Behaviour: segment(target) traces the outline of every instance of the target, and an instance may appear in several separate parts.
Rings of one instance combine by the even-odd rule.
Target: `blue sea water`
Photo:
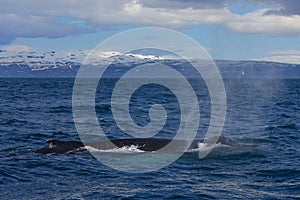
[[[175,162],[157,171],[146,173],[131,173],[121,172],[110,168],[100,162],[87,152],[68,154],[56,154],[38,155],[30,152],[46,145],[46,139],[79,140],[72,116],[72,101],[73,79],[0,79],[0,100],[1,104],[0,115],[0,199],[137,199],[152,198],[181,199],[300,199],[300,80],[294,79],[250,79],[246,80],[238,79],[232,79],[224,80],[227,96],[227,113],[225,125],[222,134],[231,139],[243,143],[255,144],[257,147],[216,147],[205,159],[199,159],[196,153],[185,153]],[[106,89],[96,101],[96,110],[101,124],[110,137],[125,137],[117,127],[111,117],[111,111],[108,103]],[[161,137],[172,137],[172,131],[178,129],[177,102],[168,99],[174,97],[166,90],[164,95],[160,95],[160,103],[164,103],[171,116],[167,122],[166,130],[162,131]],[[157,99],[155,95],[145,99],[140,103],[134,103],[139,93],[144,94],[152,88],[141,88],[132,99],[132,118],[142,125],[148,124],[150,117],[145,114],[149,106],[142,106]],[[201,123],[199,130],[199,138],[206,131],[209,120],[209,101],[205,92],[202,94]],[[105,82],[107,91],[114,84],[114,80]],[[156,86],[151,93],[155,94]]]

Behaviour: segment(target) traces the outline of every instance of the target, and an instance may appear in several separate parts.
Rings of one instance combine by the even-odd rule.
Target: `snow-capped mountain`
[[[92,57],[90,56],[88,60],[85,60],[91,51],[87,50],[77,50],[55,51],[31,51],[15,52],[4,50],[0,50],[0,77],[74,77],[82,64],[103,66],[112,62],[116,72],[125,67],[131,67],[146,63],[151,63],[158,62],[176,68],[183,68],[187,66],[187,62],[168,55],[161,55],[163,56],[146,54],[143,52],[136,52],[124,54],[115,51],[105,52],[94,52]],[[217,60],[215,62],[224,78],[300,78],[300,64],[290,64],[260,61],[239,61]]]
[[[88,60],[85,60],[91,51],[87,50],[77,50],[55,51],[27,51],[17,52],[2,50],[0,50],[0,77],[58,77],[74,77],[82,63],[86,64],[97,65],[104,65],[111,62],[116,63],[121,63],[129,65],[135,63],[143,62],[155,59],[161,59],[160,57],[154,56],[134,54],[129,53],[122,55],[121,53],[112,51],[108,52],[101,52],[93,53],[93,58],[91,55]]]

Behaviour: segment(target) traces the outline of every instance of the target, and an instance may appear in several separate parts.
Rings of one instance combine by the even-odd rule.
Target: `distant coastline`
[[[0,78],[75,78],[78,71],[88,52],[81,50],[71,50],[63,52],[57,52],[53,51],[45,52],[9,52],[4,50],[0,50]],[[279,62],[247,60],[215,60],[215,62],[220,71],[223,78],[262,78],[275,79],[279,78],[284,79],[291,79],[300,78],[300,64],[280,63]],[[111,67],[109,77],[118,77],[121,71],[125,69],[132,68],[139,65],[149,63],[160,63],[175,68],[185,68],[187,65],[187,61],[174,58],[166,58],[153,55],[129,54],[121,55],[114,52],[102,52],[102,56],[101,59],[92,59],[93,65],[101,66],[105,66],[109,63],[113,64]]]

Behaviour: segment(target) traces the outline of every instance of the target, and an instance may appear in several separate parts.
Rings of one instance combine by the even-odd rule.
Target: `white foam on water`
[[[198,148],[196,149],[191,149],[187,151],[190,152],[197,152],[206,151],[212,147],[213,146],[213,148],[225,147],[229,147],[229,146],[224,144],[218,143],[216,143],[212,145],[211,144],[199,142],[198,144]]]
[[[115,153],[139,153],[146,152],[137,148],[140,147],[136,145],[132,145],[130,146],[125,146],[120,148],[116,148],[103,150],[99,149],[89,146],[85,146],[84,148],[89,151],[92,152],[98,152]]]
[[[114,153],[142,153],[146,151],[144,151],[139,149],[139,146],[135,145],[130,145],[132,146],[124,146],[120,148],[115,148],[103,150],[95,148],[91,146],[86,146],[81,148],[80,150],[87,150],[91,152],[95,152]],[[210,148],[211,148],[211,144],[198,142],[198,148],[194,149],[187,150],[186,152],[196,152],[205,151]],[[213,148],[228,147],[230,146],[219,143],[215,143],[217,144],[213,144]],[[78,148],[77,151],[79,150]]]

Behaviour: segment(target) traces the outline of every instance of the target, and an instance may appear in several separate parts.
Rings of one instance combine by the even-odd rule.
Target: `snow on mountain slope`
[[[131,67],[146,63],[160,62],[161,63],[174,68],[183,68],[187,66],[187,62],[186,61],[170,57],[170,55],[164,56],[144,54],[138,52],[123,54],[115,51],[105,52],[94,52],[92,57],[85,61],[90,52],[89,50],[76,50],[56,51],[28,51],[16,52],[4,50],[0,50],[0,77],[74,77],[79,69],[82,63],[93,65],[104,66],[112,62],[117,69],[114,71],[120,71],[120,68],[125,67]],[[290,64],[261,61],[239,61],[217,60],[216,63],[221,73],[224,78],[300,78],[300,64]]]

